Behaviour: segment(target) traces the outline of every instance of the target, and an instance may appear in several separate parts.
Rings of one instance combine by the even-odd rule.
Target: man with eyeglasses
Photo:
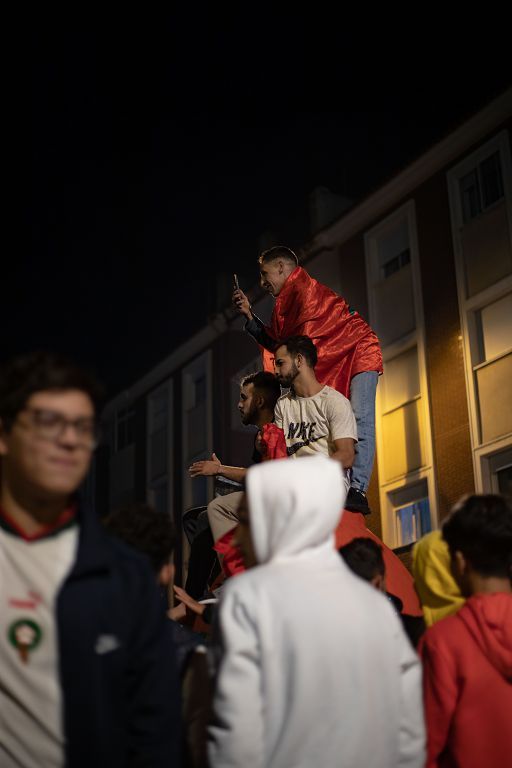
[[[176,765],[178,690],[175,678],[173,648],[169,645],[165,612],[149,564],[125,546],[109,539],[93,514],[77,505],[75,494],[87,474],[98,438],[96,412],[99,390],[92,378],[69,362],[42,352],[6,363],[0,371],[0,596],[1,616],[0,649],[0,764],[4,767],[79,766]]]
[[[330,386],[350,400],[357,424],[358,444],[351,475],[351,482],[345,508],[357,512],[370,514],[366,493],[372,472],[375,449],[375,400],[378,378],[383,369],[382,355],[376,334],[357,312],[351,309],[347,302],[328,287],[315,280],[299,265],[296,253],[284,246],[276,246],[263,252],[259,258],[260,286],[276,299],[269,327],[265,325],[253,312],[247,296],[238,287],[233,294],[233,301],[238,310],[246,319],[246,329],[264,349],[264,368],[273,371],[273,354],[279,343],[290,337],[309,336],[318,350],[318,363],[315,369],[316,377],[322,384]]]

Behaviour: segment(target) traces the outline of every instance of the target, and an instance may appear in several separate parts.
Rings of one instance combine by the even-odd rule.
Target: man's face
[[[288,275],[285,270],[283,261],[276,259],[269,262],[260,262],[260,283],[261,287],[275,297],[278,296],[286,281]]]
[[[254,567],[257,563],[250,527],[250,519],[247,498],[245,492],[242,496],[238,509],[239,524],[236,530],[234,544],[240,548],[242,555],[245,567],[248,568]]]
[[[291,387],[294,380],[299,375],[299,370],[294,359],[289,354],[286,346],[282,344],[276,351],[274,365],[277,378],[281,386],[287,388]]]
[[[13,483],[44,498],[57,498],[70,495],[78,488],[88,471],[94,446],[95,428],[95,416],[93,403],[87,394],[79,390],[43,391],[35,393],[29,398],[25,406],[17,415],[9,431],[0,427],[0,452],[6,472]]]
[[[257,402],[257,397],[254,390],[254,383],[250,383],[241,387],[239,401],[237,406],[241,416],[241,420],[244,425],[248,425],[255,424],[259,410]]]

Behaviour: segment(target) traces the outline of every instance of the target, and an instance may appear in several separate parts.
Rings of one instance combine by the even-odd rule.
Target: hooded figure
[[[423,766],[425,755],[420,665],[388,600],[349,571],[335,550],[333,536],[346,495],[340,464],[320,455],[291,461],[273,461],[250,469],[247,478],[248,529],[246,516],[240,511],[241,527],[248,530],[256,566],[231,580],[225,587],[218,616],[222,656],[214,701],[214,717],[209,732],[209,758],[213,768],[242,766],[246,768],[344,768],[387,768]]]
[[[501,593],[472,595],[457,614],[436,623],[423,637],[420,644],[424,667],[425,703],[429,734],[429,767],[442,766],[462,766],[472,768],[506,766],[512,758],[512,595]]]
[[[430,627],[437,621],[455,613],[463,606],[465,601],[453,576],[450,569],[450,556],[447,543],[442,537],[441,531],[437,530],[423,536],[414,546],[412,569],[416,589],[421,602],[426,626]]]

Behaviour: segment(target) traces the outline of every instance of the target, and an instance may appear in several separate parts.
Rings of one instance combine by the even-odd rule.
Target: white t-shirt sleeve
[[[348,399],[335,390],[331,390],[328,395],[326,407],[326,414],[329,422],[330,436],[333,441],[337,439],[348,438],[352,438],[357,442],[357,428],[355,419],[352,408]]]
[[[274,413],[274,419],[276,426],[282,429],[283,429],[283,417],[281,407],[281,399],[278,399],[275,406]]]

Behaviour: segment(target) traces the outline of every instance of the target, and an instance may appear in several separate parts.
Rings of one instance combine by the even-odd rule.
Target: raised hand
[[[240,289],[235,289],[232,296],[232,301],[239,313],[250,319],[252,318],[251,306],[249,301],[247,297],[244,292]]]

